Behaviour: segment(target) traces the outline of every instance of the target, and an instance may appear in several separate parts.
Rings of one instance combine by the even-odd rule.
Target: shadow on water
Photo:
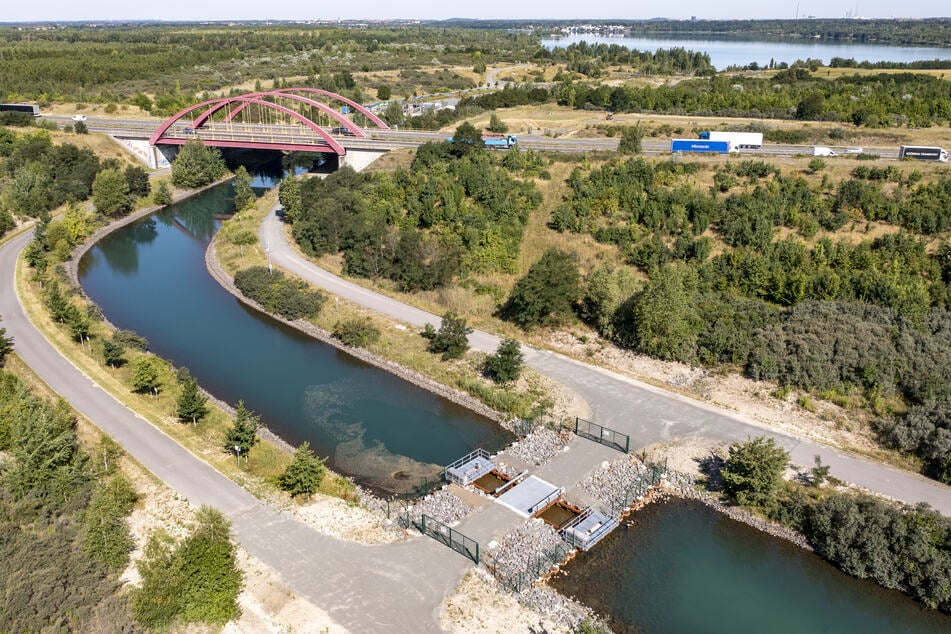
[[[852,578],[813,554],[729,518],[695,501],[672,500],[644,507],[589,553],[582,553],[566,566],[566,574],[553,579],[552,585],[565,594],[576,597],[602,615],[610,615],[612,629],[620,633],[673,634],[700,632],[707,634],[760,634],[860,632],[864,634],[951,632],[951,617],[929,610],[899,592],[884,589],[872,581]]]
[[[214,217],[233,210],[233,195],[230,186],[220,186],[104,237],[79,263],[80,279],[87,293],[117,327],[133,329],[149,339],[152,350],[180,366],[187,366],[209,392],[231,404],[243,399],[275,433],[295,446],[306,440],[334,469],[379,492],[406,492],[438,474],[443,466],[497,436],[501,430],[495,423],[320,342],[246,307],[225,291],[208,275],[203,261],[207,244],[221,224]],[[266,183],[273,182],[273,168],[270,176],[255,177]]]

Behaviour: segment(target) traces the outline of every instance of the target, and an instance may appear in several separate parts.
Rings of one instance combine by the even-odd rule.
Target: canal
[[[309,337],[247,307],[223,290],[206,271],[203,254],[221,223],[214,216],[233,211],[232,187],[223,185],[113,232],[89,251],[79,264],[81,286],[117,327],[131,329],[148,338],[151,350],[179,366],[187,366],[203,387],[222,400],[234,405],[241,398],[274,433],[294,445],[307,440],[332,468],[381,493],[404,492],[439,474],[440,467],[493,439],[502,431],[494,422]],[[259,179],[257,185],[274,184]]]

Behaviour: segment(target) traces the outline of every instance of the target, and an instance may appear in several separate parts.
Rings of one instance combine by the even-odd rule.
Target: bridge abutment
[[[338,163],[340,167],[348,166],[358,172],[363,170],[384,154],[389,150],[378,150],[348,149],[346,155],[338,157]]]

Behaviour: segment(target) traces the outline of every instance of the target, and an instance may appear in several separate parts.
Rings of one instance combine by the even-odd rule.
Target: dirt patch
[[[616,348],[592,332],[585,332],[584,341],[570,333],[554,333],[548,340],[551,347],[570,356],[603,366],[651,384],[739,413],[754,423],[798,437],[812,439],[823,444],[881,458],[883,451],[877,444],[871,426],[871,415],[863,411],[845,409],[829,402],[810,399],[807,394],[791,391],[783,396],[776,384],[748,379],[736,373],[714,373],[680,363],[662,361]],[[799,403],[805,403],[811,409],[806,409]]]

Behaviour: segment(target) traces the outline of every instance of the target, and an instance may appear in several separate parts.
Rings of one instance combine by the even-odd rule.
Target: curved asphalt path
[[[814,455],[821,455],[823,463],[829,465],[831,475],[878,493],[910,503],[926,502],[945,515],[951,516],[951,488],[918,475],[860,457],[817,443],[773,431],[745,417],[635,380],[621,374],[583,363],[556,353],[522,346],[527,365],[571,388],[589,404],[593,421],[630,435],[632,447],[641,447],[683,436],[699,436],[727,442],[759,435],[769,435],[790,452],[791,462],[812,467]],[[427,323],[439,325],[439,317],[339,278],[306,259],[288,242],[283,224],[277,216],[274,209],[265,218],[259,229],[260,242],[267,248],[273,263],[314,284],[360,305],[420,328]],[[499,337],[476,330],[469,338],[472,348],[494,353],[500,341]]]
[[[322,535],[291,516],[267,506],[112,397],[63,357],[28,320],[15,292],[14,275],[17,255],[32,237],[31,231],[0,247],[0,323],[12,338],[17,354],[57,393],[106,433],[149,470],[195,506],[206,504],[221,510],[231,520],[235,538],[251,554],[278,572],[293,591],[325,610],[338,623],[355,632],[440,632],[438,611],[443,598],[451,593],[470,563],[433,540],[422,538],[391,545],[361,545]]]

